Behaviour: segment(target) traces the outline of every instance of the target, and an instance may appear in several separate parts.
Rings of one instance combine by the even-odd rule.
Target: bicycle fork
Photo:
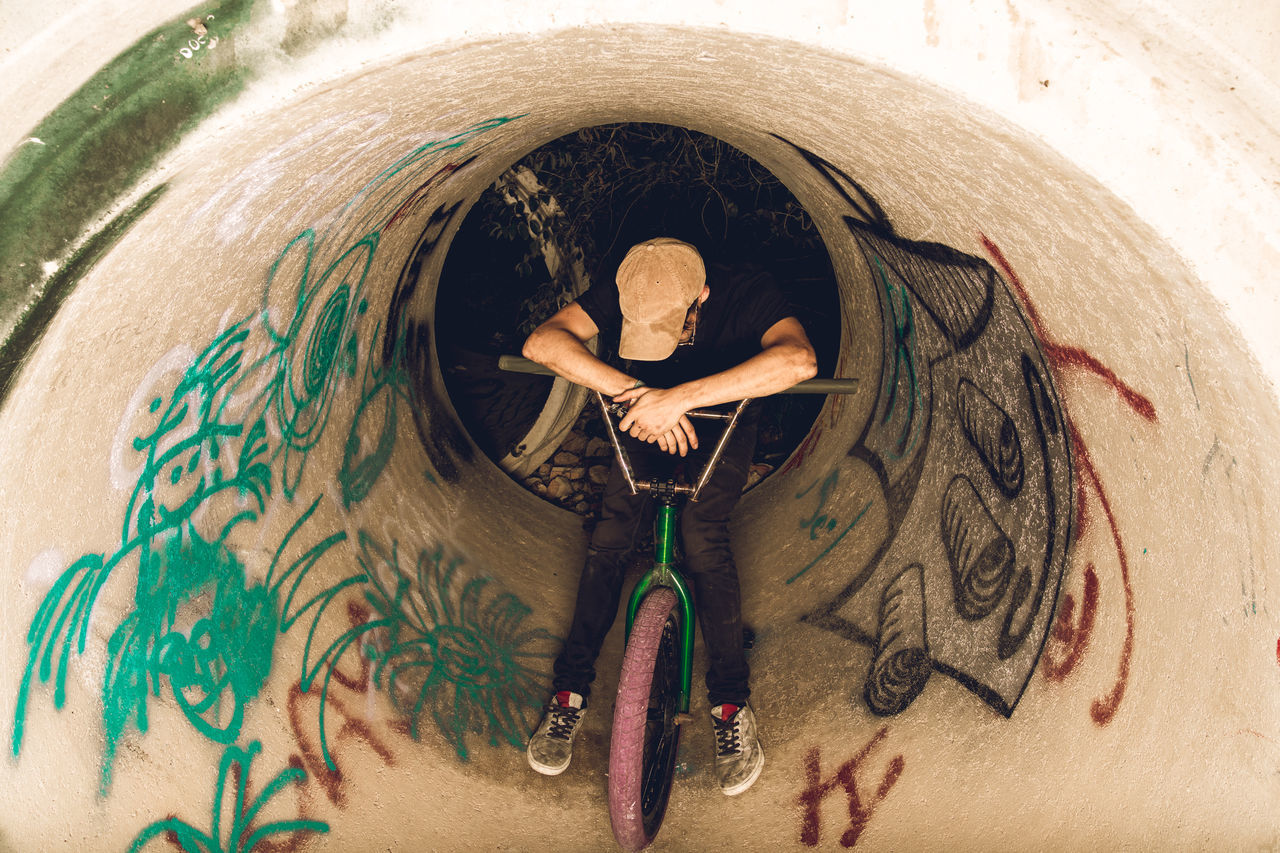
[[[679,661],[679,690],[676,721],[679,725],[692,720],[688,713],[690,705],[694,640],[694,609],[688,583],[675,566],[675,539],[677,512],[674,495],[658,495],[658,505],[654,525],[654,564],[637,582],[629,599],[626,617],[626,636],[629,641],[634,618],[641,602],[652,589],[663,586],[672,588],[676,593],[679,615],[679,634],[677,638]]]

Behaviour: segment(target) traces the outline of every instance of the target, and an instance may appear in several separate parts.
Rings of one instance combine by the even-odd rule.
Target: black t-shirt
[[[761,339],[767,330],[781,320],[795,315],[795,310],[781,292],[774,278],[760,267],[752,265],[729,266],[713,265],[707,268],[708,299],[701,307],[693,345],[679,347],[665,360],[656,362],[633,360],[626,365],[626,371],[652,387],[665,388],[723,371],[747,360],[761,351]],[[616,282],[609,280],[596,283],[577,300],[605,337],[610,351],[615,351],[622,321]]]

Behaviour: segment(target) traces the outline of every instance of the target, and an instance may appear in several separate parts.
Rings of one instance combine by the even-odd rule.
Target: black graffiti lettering
[[[448,207],[442,203],[430,215],[417,245],[402,270],[393,293],[388,311],[387,334],[384,339],[383,356],[384,366],[393,363],[395,342],[399,339],[398,332],[405,319],[407,310],[416,292],[422,268],[438,247],[442,236],[462,205],[460,201]]]
[[[985,259],[941,243],[909,240],[901,236],[867,187],[824,158],[788,142],[849,209],[841,218],[863,261],[847,273],[850,280],[863,282],[880,306],[880,376],[871,378],[878,395],[847,455],[865,465],[878,484],[888,530],[869,558],[850,567],[839,593],[800,616],[805,622],[876,650],[863,692],[868,708],[877,713],[896,713],[908,706],[932,670],[946,673],[1003,714],[1011,714],[1030,678],[1051,625],[1058,584],[1065,569],[1073,499],[1071,449],[1063,415],[1032,323],[994,266]],[[894,652],[885,643],[906,637],[893,616],[909,613],[902,565],[934,594],[921,596],[924,635]],[[937,606],[949,598],[955,607]]]
[[[1024,482],[1024,462],[1020,439],[1016,426],[1004,409],[967,378],[961,380],[957,396],[957,417],[964,433],[990,475],[992,481],[1006,498],[1013,499],[1018,496]]]

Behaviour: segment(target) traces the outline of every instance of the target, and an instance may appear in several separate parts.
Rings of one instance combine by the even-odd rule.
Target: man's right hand
[[[669,390],[640,386],[625,391],[614,397],[615,401],[629,406],[627,413],[620,422],[620,429],[638,440],[656,444],[665,452],[685,456],[690,449],[698,449],[698,439],[692,423],[678,405],[674,408],[670,408],[670,401],[677,396]],[[660,411],[670,409],[670,414],[654,416],[652,410]],[[673,421],[675,425],[663,428]]]

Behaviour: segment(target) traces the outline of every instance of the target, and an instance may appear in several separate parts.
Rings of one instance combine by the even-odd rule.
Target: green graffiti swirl
[[[365,362],[366,366],[361,385],[361,396],[346,443],[338,479],[345,509],[366,499],[390,458],[395,446],[399,404],[404,403],[412,407],[413,402],[409,389],[409,377],[404,365],[405,336],[402,329],[396,336],[392,357],[385,368],[379,368],[379,361],[371,356]],[[372,434],[376,428],[377,436],[371,449],[364,453],[363,437]]]
[[[287,242],[268,269],[260,308],[217,334],[182,373],[170,392],[157,396],[148,408],[155,426],[131,442],[144,461],[124,513],[119,544],[113,552],[83,554],[64,570],[44,596],[29,626],[27,659],[17,693],[10,749],[19,757],[34,684],[52,684],[55,709],[64,707],[71,655],[84,655],[93,611],[108,581],[132,568],[137,574],[131,602],[110,631],[102,692],[103,750],[99,794],[108,793],[120,739],[132,729],[146,733],[150,701],[170,698],[197,732],[216,743],[234,745],[242,734],[246,708],[259,694],[272,671],[277,637],[301,621],[310,626],[300,679],[304,691],[320,678],[326,689],[337,660],[374,630],[392,628],[402,616],[389,616],[343,634],[323,650],[312,648],[324,615],[338,595],[370,586],[368,575],[334,570],[340,580],[315,592],[307,579],[316,563],[348,538],[345,532],[321,534],[303,556],[289,563],[283,556],[313,517],[321,498],[312,502],[281,541],[264,582],[253,581],[243,543],[264,536],[260,528],[269,506],[292,505],[303,486],[309,456],[331,429],[336,400],[343,385],[361,375],[360,398],[347,434],[339,480],[344,510],[366,499],[394,453],[400,403],[412,403],[404,361],[406,329],[370,324],[366,280],[379,247],[380,232],[406,195],[451,150],[512,119],[495,119],[438,142],[420,146],[383,171],[350,201],[335,226],[323,235],[308,227]],[[522,638],[498,635],[499,650]],[[482,698],[502,703],[506,694],[486,692]]]
[[[459,578],[460,559],[445,560],[443,548],[420,551],[412,575],[400,565],[398,548],[394,542],[389,550],[362,533],[360,540],[360,561],[370,582],[364,595],[388,628],[372,635],[375,644],[366,652],[375,660],[374,683],[385,686],[397,709],[408,716],[412,735],[418,739],[423,721],[428,719],[454,747],[459,759],[468,760],[467,734],[487,735],[491,746],[503,741],[522,748],[543,698],[545,671],[531,666],[534,661],[550,661],[560,641],[543,629],[526,630],[521,626],[532,610],[513,594],[498,589],[496,583],[486,577]]]

